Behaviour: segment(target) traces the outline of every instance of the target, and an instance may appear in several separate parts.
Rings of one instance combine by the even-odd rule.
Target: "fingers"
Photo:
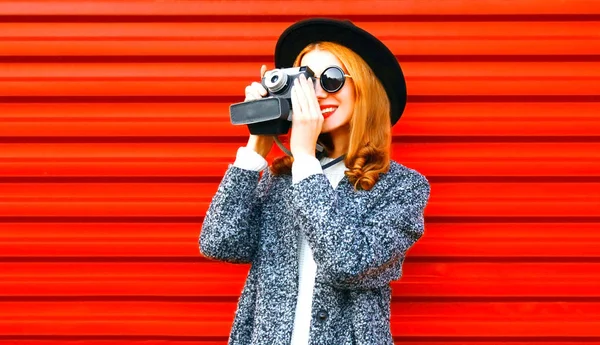
[[[292,86],[291,94],[292,108],[292,121],[296,123],[299,119],[301,115],[301,111],[300,106],[298,100],[297,89],[294,84],[294,86]]]
[[[294,83],[294,88],[296,95],[297,101],[298,107],[299,105],[299,110],[302,115],[302,118],[306,118],[307,119],[311,117],[310,110],[310,108],[308,104],[307,98],[304,92],[304,90],[299,80],[295,78]]]
[[[300,75],[300,84],[301,84],[305,94],[308,108],[310,110],[312,117],[318,118],[322,116],[318,102],[315,94],[314,85],[311,79],[307,79],[304,75]]]
[[[261,99],[267,95],[267,91],[262,84],[257,82],[253,82],[250,86],[249,84],[245,89],[246,101],[253,100]]]
[[[291,91],[292,111],[292,131],[290,141],[290,149],[294,156],[303,153],[313,155],[316,149],[316,143],[321,132],[322,128],[323,119],[318,106],[318,102],[311,92],[309,82],[302,76],[299,78],[295,79]],[[315,112],[315,103],[318,110],[318,112]]]
[[[245,94],[246,96],[245,101],[256,100],[262,98],[260,93],[256,86],[254,84],[248,85],[245,89]]]
[[[267,95],[267,91],[261,83],[257,82],[253,82],[251,85],[258,94],[262,97],[266,96]]]
[[[293,90],[295,89],[296,96],[299,109],[303,114],[303,118],[315,120],[322,120],[322,116],[319,105],[314,92],[314,87],[308,84],[312,83],[306,79],[302,74],[299,78],[294,81],[294,85]]]
[[[261,79],[263,78],[265,73],[266,73],[267,69],[267,66],[266,65],[262,65],[261,67],[260,74]]]
[[[292,88],[292,111],[293,109],[292,117],[292,121],[298,123],[307,123],[311,120],[311,115],[306,102],[306,98],[300,85],[298,80],[296,79]]]
[[[245,88],[245,97],[246,95],[245,101],[257,100],[267,96],[268,92],[261,83],[257,82],[253,82],[253,83]],[[260,71],[261,79],[263,78],[267,70],[267,66],[262,64]]]

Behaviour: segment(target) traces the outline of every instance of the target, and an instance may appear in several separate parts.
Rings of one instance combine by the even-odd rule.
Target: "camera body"
[[[313,71],[307,66],[296,67],[267,71],[261,81],[261,83],[267,91],[267,96],[261,99],[233,104],[230,107],[230,115],[231,123],[235,125],[247,125],[251,134],[258,135],[279,135],[288,133],[291,123],[291,113],[292,109],[291,100],[291,92],[294,80],[305,74],[306,79],[314,77]]]
[[[261,82],[268,92],[268,96],[278,97],[280,98],[287,99],[291,102],[291,90],[295,80],[300,77],[303,73],[307,79],[314,77],[313,71],[307,66],[301,66],[299,67],[295,67],[283,69],[276,69],[266,72]]]

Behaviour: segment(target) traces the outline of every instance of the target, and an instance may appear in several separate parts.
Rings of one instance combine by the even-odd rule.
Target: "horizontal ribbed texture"
[[[555,345],[600,344],[600,73],[600,2],[583,0],[377,1],[337,1],[313,3],[306,1],[0,1],[0,343],[20,345],[117,344],[224,345],[249,266],[212,262],[200,256],[197,241],[206,209],[224,172],[247,137],[247,128],[229,125],[228,105],[243,100],[244,86],[258,78],[261,63],[271,67],[276,37],[293,22],[310,15],[350,19],[383,40],[397,56],[407,76],[409,102],[401,121],[393,129],[393,158],[427,176],[432,185],[424,235],[407,256],[402,280],[393,283],[392,331],[397,344],[434,345]],[[282,155],[276,148],[267,159]]]

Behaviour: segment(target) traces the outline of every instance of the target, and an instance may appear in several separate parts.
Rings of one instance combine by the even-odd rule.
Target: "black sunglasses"
[[[334,93],[338,91],[343,87],[345,83],[346,77],[352,77],[349,75],[345,74],[341,68],[337,66],[330,66],[323,71],[320,76],[313,77],[320,80],[320,84],[323,90],[329,93]]]

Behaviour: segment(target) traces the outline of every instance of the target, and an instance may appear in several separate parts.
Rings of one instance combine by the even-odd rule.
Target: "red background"
[[[75,344],[225,344],[248,266],[212,262],[200,256],[197,241],[204,213],[222,175],[247,137],[247,128],[229,125],[228,105],[242,100],[245,85],[258,78],[261,63],[272,67],[272,52],[279,33],[294,21],[309,16],[335,16],[349,19],[378,36],[396,53],[408,78],[409,104],[394,132],[394,159],[425,174],[433,185],[424,238],[408,253],[403,280],[393,283],[392,331],[398,344],[432,345],[557,344],[600,343],[600,2],[579,0],[347,1],[0,1],[0,344]]]

